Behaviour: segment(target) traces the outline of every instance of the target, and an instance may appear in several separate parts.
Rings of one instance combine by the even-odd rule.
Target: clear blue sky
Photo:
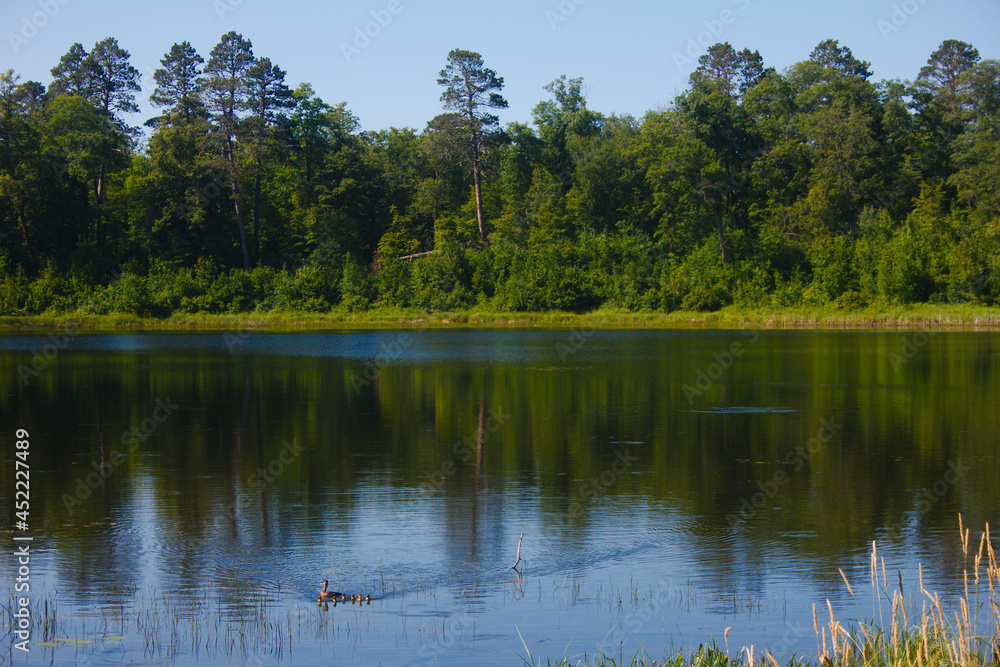
[[[954,38],[973,43],[984,58],[1000,58],[1000,1],[987,0],[846,0],[817,2],[784,0],[711,0],[704,2],[577,0],[506,0],[502,2],[467,0],[367,0],[356,2],[307,0],[278,3],[261,0],[178,0],[170,2],[107,0],[4,0],[0,12],[0,71],[12,68],[23,78],[50,82],[50,70],[75,41],[89,49],[102,38],[113,35],[131,54],[133,65],[143,73],[142,112],[134,124],[154,113],[146,100],[152,89],[152,72],[173,43],[188,40],[205,58],[224,32],[235,30],[252,41],[257,56],[266,56],[288,72],[288,85],[310,82],[321,98],[330,103],[345,101],[367,130],[395,126],[422,129],[441,109],[436,77],[452,47],[481,52],[487,65],[505,78],[509,110],[500,113],[502,122],[529,121],[532,107],[547,96],[542,86],[561,75],[584,78],[590,107],[600,112],[640,114],[668,104],[685,88],[694,61],[686,61],[688,49],[697,56],[705,51],[702,45],[728,40],[736,49],[760,50],[766,64],[780,70],[807,58],[815,44],[832,37],[872,64],[875,79],[914,78],[933,50],[945,39]],[[366,26],[377,36],[348,58],[343,51]]]

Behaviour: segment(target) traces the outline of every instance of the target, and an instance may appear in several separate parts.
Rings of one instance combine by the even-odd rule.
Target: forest
[[[560,76],[545,87],[528,123],[499,124],[505,81],[475,52],[457,49],[443,57],[439,79],[426,84],[441,93],[442,113],[422,127],[364,131],[346,103],[325,103],[307,83],[291,90],[280,67],[254,52],[250,41],[231,31],[204,58],[187,42],[172,46],[144,90],[128,53],[111,37],[87,48],[75,43],[52,69],[52,82],[23,81],[12,69],[0,74],[0,315],[78,314],[162,317],[185,313],[322,312],[406,307],[436,311],[712,311],[731,305],[760,309],[809,306],[846,310],[916,303],[1000,305],[1000,61],[982,59],[974,45],[945,40],[910,80],[873,81],[872,67],[832,38],[817,45],[808,58],[778,73],[756,52],[722,43],[710,47],[671,106],[634,117],[589,109],[583,79]],[[137,128],[125,121],[145,93],[161,114]]]

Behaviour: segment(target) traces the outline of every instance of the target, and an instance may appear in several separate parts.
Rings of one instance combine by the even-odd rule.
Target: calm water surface
[[[53,340],[47,336],[0,335],[0,517],[7,545],[14,533],[14,431],[30,432],[32,589],[37,621],[29,656],[2,646],[11,664],[367,664],[518,665],[529,650],[535,658],[631,657],[641,648],[652,659],[728,636],[732,651],[751,643],[780,657],[817,653],[811,607],[831,601],[839,618],[863,620],[874,615],[869,566],[873,539],[885,560],[890,586],[916,584],[918,562],[924,565],[925,586],[954,597],[964,564],[958,537],[958,512],[975,532],[1000,519],[1000,334],[943,333],[928,337],[900,333],[445,331],[228,334],[72,335],[50,361],[34,355]],[[339,592],[372,594],[371,604],[318,607],[315,596],[324,577]],[[13,589],[17,563],[0,558],[0,590]],[[838,567],[851,579],[857,598],[847,594]],[[41,627],[46,604],[56,623]],[[521,535],[519,574],[511,569]]]

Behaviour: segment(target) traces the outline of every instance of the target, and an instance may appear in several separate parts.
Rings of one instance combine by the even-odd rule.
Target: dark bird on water
[[[341,598],[346,597],[341,593],[327,590],[328,586],[328,580],[322,580],[323,587],[319,595],[319,599],[326,599]]]

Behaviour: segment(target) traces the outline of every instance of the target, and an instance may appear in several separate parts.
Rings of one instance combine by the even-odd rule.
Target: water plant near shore
[[[239,602],[205,594],[194,600],[179,601],[152,590],[143,592],[131,588],[116,592],[93,613],[83,614],[67,608],[52,592],[42,592],[32,603],[33,648],[53,657],[72,649],[78,662],[97,652],[121,645],[144,661],[243,659],[281,663],[291,659],[293,648],[311,642],[352,644],[358,640],[359,619],[368,611],[353,607],[357,614],[345,616],[306,609],[308,605],[280,605],[272,591],[252,590]],[[925,587],[922,566],[917,588],[906,590],[900,571],[895,580],[873,541],[868,569],[872,605],[865,621],[846,621],[841,604],[827,599],[813,605],[812,618],[816,641],[815,654],[784,657],[787,667],[931,667],[938,664],[960,667],[990,667],[1000,664],[1000,571],[989,525],[976,537],[958,520],[964,566],[958,596],[944,596]],[[782,667],[768,645],[730,646],[727,628],[720,646],[713,637],[695,650],[653,659],[642,646],[631,655],[613,655],[611,647],[589,655],[543,660],[533,657],[526,643],[524,664],[582,667]],[[697,605],[696,591],[681,587],[645,589],[634,583],[622,590],[599,588],[584,592],[575,581],[570,591],[553,587],[551,595],[576,601],[584,597],[610,609],[629,605]],[[411,606],[435,598],[435,588],[412,582],[370,587],[385,596],[405,598]],[[0,636],[9,638],[14,623],[10,605],[0,605]],[[868,607],[843,569],[838,570],[850,597],[860,607]],[[426,630],[434,635],[445,632],[448,619],[430,620]],[[377,630],[406,633],[406,617]],[[913,602],[919,599],[919,613]]]
[[[876,541],[872,543],[870,566],[873,612],[871,619],[859,624],[838,620],[833,603],[828,598],[824,605],[830,621],[822,622],[817,606],[813,604],[813,623],[817,644],[817,653],[809,657],[793,655],[787,659],[787,667],[927,667],[944,665],[960,667],[988,667],[1000,665],[1000,571],[988,524],[980,535],[977,548],[970,552],[970,532],[959,515],[959,529],[964,561],[961,596],[947,608],[938,592],[930,592],[924,586],[922,565],[919,569],[919,615],[908,609],[902,575],[898,572],[898,588],[889,580],[884,559],[879,556]],[[542,661],[534,658],[526,644],[524,663],[532,666],[575,667],[782,667],[767,648],[744,646],[735,655],[731,654],[727,638],[723,649],[714,640],[690,653],[678,653],[662,660],[650,658],[642,647],[630,657],[607,655]],[[855,592],[842,568],[840,573],[851,597],[855,599]]]

